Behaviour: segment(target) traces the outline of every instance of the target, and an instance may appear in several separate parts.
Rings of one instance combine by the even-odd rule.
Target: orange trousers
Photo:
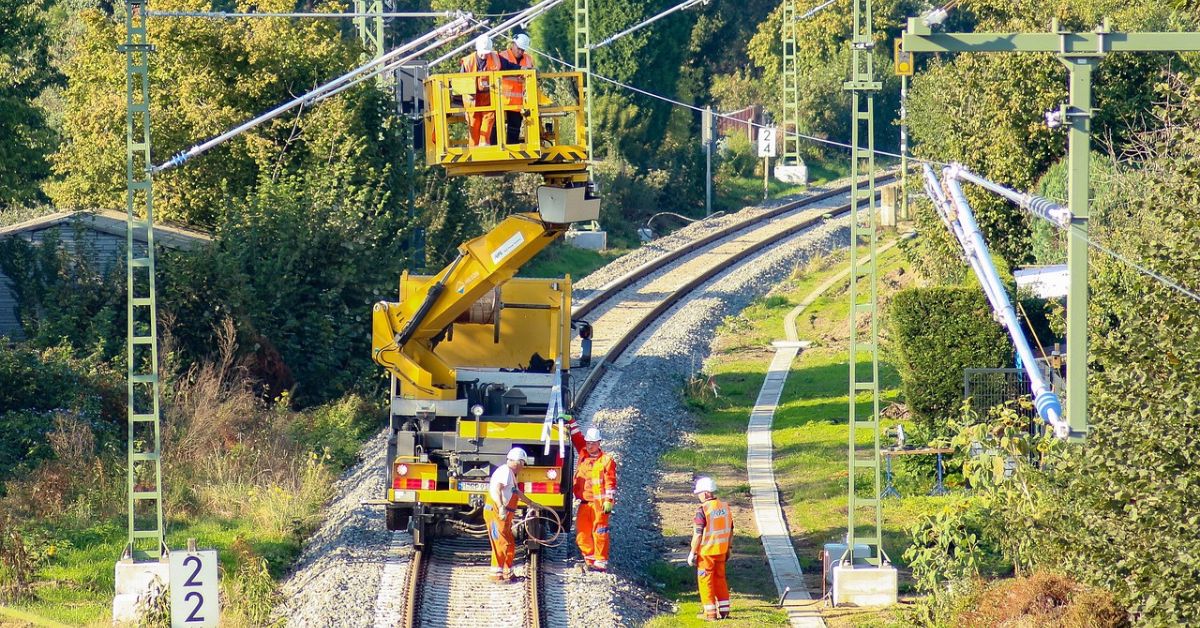
[[[513,513],[509,512],[504,517],[500,517],[497,509],[490,503],[484,507],[484,519],[487,527],[489,540],[491,545],[491,567],[494,574],[510,573],[512,569],[516,547],[512,527]]]
[[[725,569],[726,565],[725,556],[706,556],[702,555],[697,558],[698,589],[706,618],[713,619],[728,617],[730,610],[730,601]]]
[[[494,111],[476,111],[471,113],[470,138],[473,146],[487,145],[494,143],[492,137],[495,130],[496,115]],[[473,106],[490,106],[490,92],[475,95]]]
[[[577,529],[576,540],[581,553],[589,566],[599,562],[598,567],[606,568],[609,557],[610,540],[609,535],[609,522],[610,514],[603,511],[603,506],[601,502],[582,502],[577,510],[576,523]]]

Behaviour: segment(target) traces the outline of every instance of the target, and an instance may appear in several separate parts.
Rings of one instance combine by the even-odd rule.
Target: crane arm
[[[400,295],[400,302],[378,302],[373,309],[373,359],[397,377],[420,390],[423,396],[435,399],[452,400],[456,398],[457,383],[454,370],[434,354],[433,347],[446,328],[462,316],[481,298],[513,277],[521,266],[565,232],[567,224],[543,222],[540,213],[511,214],[489,232],[460,246],[457,257],[444,269],[424,284],[424,289]]]

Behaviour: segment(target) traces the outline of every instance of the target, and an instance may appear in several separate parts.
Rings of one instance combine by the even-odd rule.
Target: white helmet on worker
[[[523,51],[528,50],[531,42],[530,37],[524,33],[516,35],[513,41],[517,47]]]
[[[482,34],[477,37],[475,41],[475,48],[477,53],[482,54],[493,52],[493,43],[491,38],[487,34]]]
[[[594,427],[591,427],[586,430],[584,437],[585,442],[598,442],[602,440],[600,432],[598,428]]]
[[[709,477],[699,477],[696,481],[693,493],[698,494],[707,492],[712,493],[716,493],[716,485],[713,479]]]
[[[525,463],[527,460],[527,455],[524,449],[520,447],[514,447],[507,453],[507,460]]]

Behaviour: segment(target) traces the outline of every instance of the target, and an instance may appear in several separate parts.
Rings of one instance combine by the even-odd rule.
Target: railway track
[[[605,285],[573,309],[573,319],[588,317],[594,329],[592,366],[572,371],[584,371],[582,383],[573,394],[576,408],[581,408],[609,368],[637,337],[675,304],[725,270],[783,240],[850,212],[848,184],[800,199],[723,228],[662,255]],[[407,628],[439,626],[522,625],[537,628],[548,624],[543,603],[544,553],[519,546],[515,568],[518,578],[512,583],[490,582],[489,548],[486,539],[438,538],[415,550],[409,563],[399,624]],[[892,177],[884,176],[878,182],[887,182]]]

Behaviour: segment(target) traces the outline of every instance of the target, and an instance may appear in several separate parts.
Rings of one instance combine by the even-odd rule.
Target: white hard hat
[[[713,479],[709,477],[699,477],[696,481],[693,493],[697,494],[705,492],[714,493],[716,492],[716,485]]]
[[[584,437],[585,442],[598,442],[602,440],[600,432],[598,428],[594,427],[591,427],[586,430]]]
[[[516,461],[525,462],[527,459],[527,455],[524,449],[520,447],[514,447],[507,453],[507,461]]]
[[[488,35],[484,34],[477,37],[475,41],[475,46],[476,52],[481,54],[488,53],[493,51],[493,44],[491,39]]]
[[[529,36],[524,33],[516,35],[513,41],[517,47],[524,51],[528,49],[530,45],[531,41]]]

